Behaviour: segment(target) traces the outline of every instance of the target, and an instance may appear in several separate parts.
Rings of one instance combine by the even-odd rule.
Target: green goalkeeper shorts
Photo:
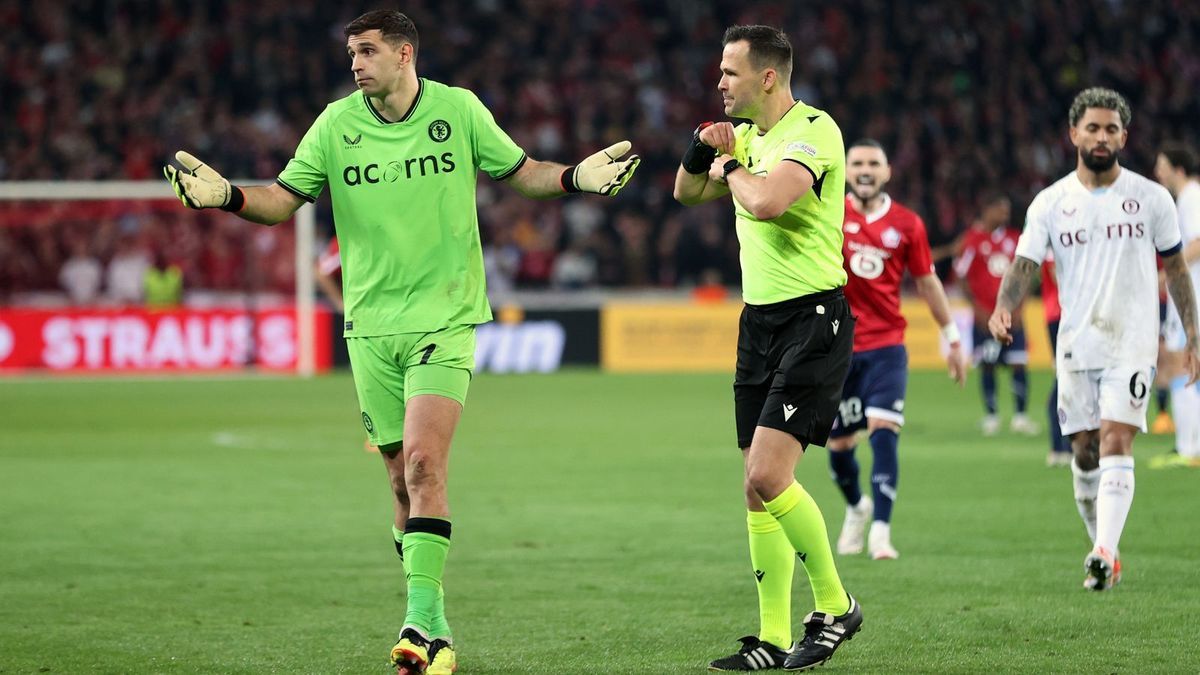
[[[452,399],[464,405],[474,365],[475,343],[475,325],[459,325],[431,333],[406,333],[372,337],[351,337],[346,340],[363,423],[372,444],[380,446],[402,441],[406,404],[411,397],[428,393]]]

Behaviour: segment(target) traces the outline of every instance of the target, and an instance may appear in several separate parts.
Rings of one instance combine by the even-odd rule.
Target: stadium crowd
[[[534,204],[483,177],[480,182],[480,216],[492,288],[664,287],[738,283],[737,247],[730,208],[720,204],[683,211],[670,197],[673,175],[686,140],[698,122],[722,116],[716,86],[722,29],[733,23],[773,23],[787,30],[797,51],[793,85],[796,96],[831,112],[849,139],[874,136],[889,149],[895,175],[888,191],[924,215],[934,247],[950,241],[976,218],[980,193],[995,187],[1012,195],[1017,221],[1031,196],[1074,165],[1064,117],[1072,96],[1086,85],[1109,85],[1128,96],[1135,112],[1124,164],[1148,176],[1158,144],[1169,139],[1198,143],[1200,128],[1200,3],[1178,0],[1039,0],[988,1],[856,0],[835,4],[672,0],[437,0],[403,4],[422,34],[417,71],[425,77],[474,89],[517,142],[535,157],[563,161],[628,137],[644,160],[635,180],[612,202],[589,198]],[[176,148],[187,148],[230,177],[275,178],[320,109],[353,89],[341,27],[365,8],[306,0],[263,0],[255,3],[97,0],[0,1],[0,180],[153,180]],[[290,261],[248,270],[246,258],[270,261],[289,257],[287,234],[255,234],[255,226],[222,218],[137,207],[114,214],[75,209],[66,217],[49,217],[46,208],[0,204],[0,302],[25,292],[96,283],[112,299],[121,300],[120,265],[176,265],[189,288],[287,288]],[[325,203],[319,219],[331,231],[331,212]]]

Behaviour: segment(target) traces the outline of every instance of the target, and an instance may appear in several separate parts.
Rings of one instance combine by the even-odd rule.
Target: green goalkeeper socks
[[[749,538],[750,557],[757,583],[760,617],[760,639],[786,650],[791,646],[791,592],[796,553],[777,520],[767,512],[748,510],[747,519]]]
[[[836,570],[825,524],[818,506],[809,494],[797,482],[793,483],[775,498],[764,504],[767,510],[778,522],[805,568],[813,591],[816,611],[839,615],[848,611],[850,603]]]
[[[402,544],[403,540],[404,531],[393,524],[392,527],[392,531],[396,547],[397,553],[400,558],[402,565],[404,564],[404,556]]]
[[[444,611],[444,596],[442,586],[442,577],[450,543],[451,524],[447,520],[436,518],[410,518],[400,538],[402,545],[402,559],[407,579],[407,610],[404,625],[418,628],[431,638],[450,639],[451,633]]]

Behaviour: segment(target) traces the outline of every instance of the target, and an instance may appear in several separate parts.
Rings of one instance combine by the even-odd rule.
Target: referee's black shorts
[[[836,416],[853,349],[854,318],[841,287],[769,305],[745,305],[740,319],[734,392],[738,448],[749,448],[757,425],[789,432],[804,444],[825,445]]]

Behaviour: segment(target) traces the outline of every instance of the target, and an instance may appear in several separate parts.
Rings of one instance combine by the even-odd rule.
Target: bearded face
[[[1070,128],[1071,140],[1077,149],[1080,160],[1084,167],[1093,172],[1102,173],[1111,169],[1117,164],[1120,152],[1126,143],[1128,134],[1117,111],[1094,107],[1087,108],[1076,124]]]
[[[880,148],[868,146],[855,146],[848,151],[846,162],[846,178],[848,186],[854,196],[864,203],[876,198],[881,194],[890,178],[891,172],[885,152]]]
[[[1119,156],[1119,151],[1113,150],[1105,146],[1099,146],[1086,150],[1080,146],[1079,150],[1079,155],[1085,167],[1094,172],[1099,173],[1103,173],[1110,169],[1117,163]]]

